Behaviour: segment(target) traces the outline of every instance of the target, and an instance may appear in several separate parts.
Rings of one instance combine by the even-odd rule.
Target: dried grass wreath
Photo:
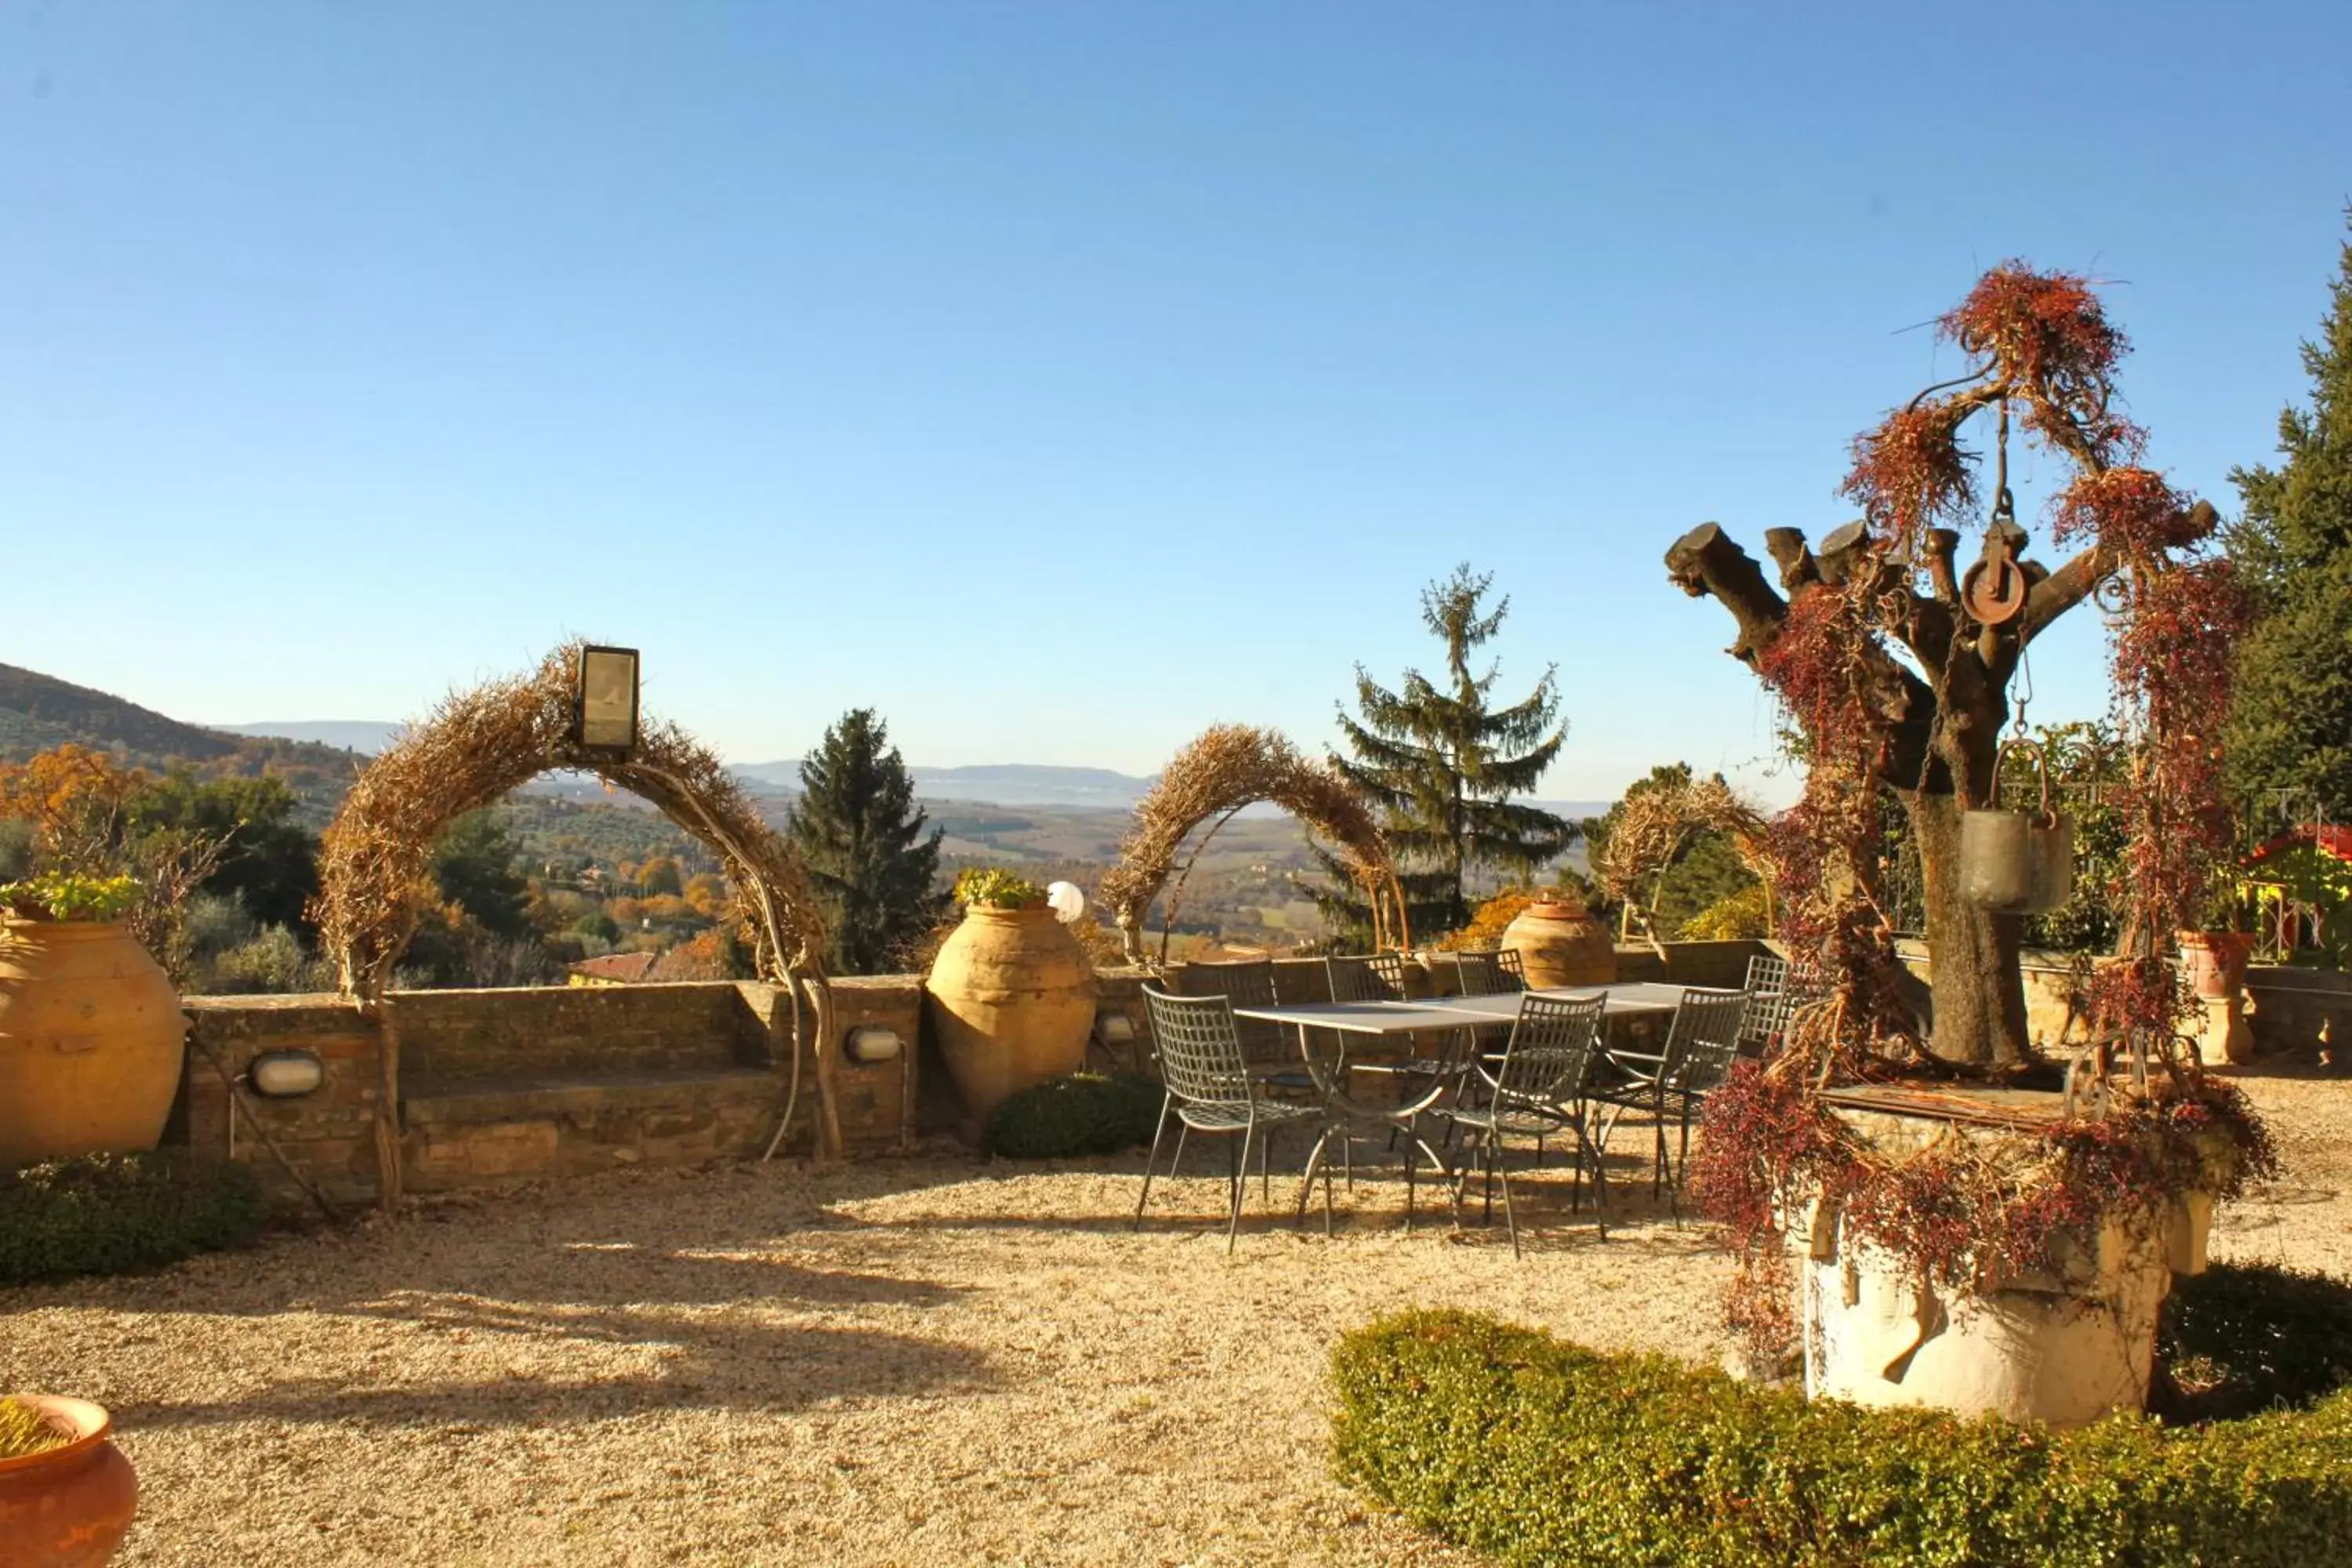
[[[1239,725],[1213,726],[1177,753],[1135,813],[1135,826],[1122,844],[1120,861],[1104,879],[1101,895],[1113,910],[1129,961],[1143,964],[1142,927],[1147,912],[1176,868],[1177,855],[1190,834],[1204,821],[1215,820],[1186,858],[1170,899],[1164,927],[1171,925],[1185,881],[1206,844],[1243,807],[1263,801],[1281,806],[1337,847],[1372,908],[1376,945],[1401,948],[1410,941],[1402,891],[1385,839],[1363,797],[1328,765],[1309,762],[1278,731]],[[1165,965],[1169,933],[1164,928],[1157,962]]]
[[[397,1042],[385,996],[394,968],[434,896],[430,876],[431,847],[447,824],[551,770],[588,771],[648,801],[718,855],[735,897],[736,913],[752,934],[760,976],[783,988],[793,1005],[793,1060],[781,1122],[767,1152],[772,1155],[796,1105],[806,1041],[830,1038],[830,994],[822,965],[824,929],[804,873],[792,849],[761,819],[716,754],[668,722],[644,722],[638,744],[625,760],[582,750],[572,733],[581,644],[575,641],[551,651],[536,670],[453,694],[362,771],[321,839],[321,890],[311,910],[344,994],[381,1026],[384,1066],[377,1123],[379,1176],[386,1206],[399,1197]],[[822,1141],[828,1153],[839,1152],[840,1138],[824,1051],[817,1050]]]

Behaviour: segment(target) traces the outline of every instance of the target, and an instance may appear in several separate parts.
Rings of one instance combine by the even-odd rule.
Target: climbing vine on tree
[[[2176,1021],[2168,949],[2173,931],[2191,923],[2228,839],[2214,742],[2228,699],[2229,647],[2249,613],[2228,562],[2209,552],[2217,515],[2144,465],[2147,436],[2121,413],[2113,375],[2128,345],[2084,278],[2007,263],[1988,272],[1937,328],[1971,363],[1967,374],[1923,392],[1856,438],[1841,493],[1864,514],[1811,545],[1793,528],[1765,533],[1780,585],[1715,523],[1694,530],[1667,552],[1669,575],[1689,593],[1717,597],[1739,627],[1732,648],[1782,701],[1801,735],[1809,766],[1804,795],[1769,837],[1786,934],[1836,981],[1835,994],[1795,1037],[1823,1071],[1859,1072],[1921,1052],[1969,1064],[2015,1060],[2026,1045],[2020,917],[1979,909],[1962,897],[1958,860],[1961,815],[1990,803],[2012,679],[2031,643],[2095,592],[2112,614],[2114,713],[2131,761],[2116,797],[2129,835],[2117,891],[2126,962],[2101,973],[2093,997],[2095,1026],[2105,1037],[2167,1053]],[[1894,955],[1891,923],[1876,897],[1883,788],[1894,791],[1921,857],[1933,991],[1933,1037],[1923,1041]],[[2050,540],[2074,552],[2054,569],[2025,556],[2008,482],[2011,434],[2065,462],[2074,476],[2051,506]],[[1981,511],[1980,572],[1962,567],[1960,528]]]

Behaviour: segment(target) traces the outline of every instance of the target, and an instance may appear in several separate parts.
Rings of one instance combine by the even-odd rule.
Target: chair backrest
[[[1523,973],[1515,973],[1505,967],[1503,950],[1457,952],[1452,954],[1462,995],[1497,994],[1522,991],[1526,988]]]
[[[1252,1098],[1245,1059],[1229,1002],[1224,996],[1186,997],[1171,995],[1147,985],[1143,989],[1163,1083],[1179,1100],[1196,1104],[1245,1105]]]
[[[1189,961],[1179,973],[1176,993],[1191,997],[1223,996],[1235,1007],[1276,1005],[1278,1002],[1274,964],[1269,959],[1213,962]],[[1263,1062],[1297,1055],[1294,1047],[1288,1047],[1283,1026],[1271,1021],[1238,1018],[1234,1021],[1248,1059]]]
[[[1525,990],[1527,978],[1523,952],[1517,949],[1506,947],[1496,950],[1494,957],[1503,973],[1511,979],[1513,990]]]
[[[1723,1081],[1738,1052],[1743,1019],[1751,1001],[1748,992],[1706,990],[1685,988],[1678,1004],[1664,1055],[1661,1076],[1667,1088],[1704,1094]]]
[[[1758,1051],[1776,1044],[1785,1035],[1796,1009],[1821,993],[1817,973],[1808,965],[1769,955],[1751,957],[1748,975],[1748,988],[1752,997],[1741,1028],[1741,1045]]]
[[[1332,1000],[1337,1003],[1403,1000],[1405,996],[1405,980],[1402,955],[1391,951],[1369,955],[1328,957],[1325,960]]]
[[[1583,1093],[1606,998],[1597,994],[1590,996],[1561,998],[1523,994],[1506,1047],[1491,1070],[1482,1065],[1479,1070],[1500,1105],[1547,1106],[1576,1099]]]

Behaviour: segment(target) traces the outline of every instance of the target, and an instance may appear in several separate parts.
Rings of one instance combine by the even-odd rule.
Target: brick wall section
[[[768,1028],[731,982],[590,987],[557,987],[395,993],[392,999],[400,1030],[403,1080],[443,1086],[533,1079],[652,1075],[761,1065],[771,1059]]]
[[[2352,1055],[2352,974],[2258,965],[2249,970],[2246,988],[2252,1002],[2247,1016],[2259,1054],[2289,1053],[2308,1060],[2326,1048],[2338,1070]]]
[[[380,1066],[377,1033],[349,1004],[331,995],[219,998],[190,997],[182,1002],[192,1026],[183,1087],[183,1123],[189,1150],[199,1160],[236,1159],[249,1163],[267,1186],[281,1196],[299,1201],[300,1191],[254,1135],[253,1123],[239,1116],[231,1136],[229,1090],[205,1053],[209,1051],[233,1079],[244,1073],[254,1056],[274,1048],[308,1050],[320,1058],[326,1077],[322,1089],[300,1099],[273,1100],[246,1093],[245,1103],[304,1177],[335,1203],[372,1201],[377,1189],[373,1128]]]

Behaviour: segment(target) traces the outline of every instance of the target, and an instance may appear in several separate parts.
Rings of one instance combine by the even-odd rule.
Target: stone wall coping
[[[427,1082],[404,1098],[404,1115],[413,1123],[430,1125],[473,1124],[591,1109],[617,1099],[638,1107],[656,1107],[689,1101],[713,1091],[772,1100],[779,1076],[764,1069],[738,1068],[621,1077],[486,1080],[437,1089]]]

